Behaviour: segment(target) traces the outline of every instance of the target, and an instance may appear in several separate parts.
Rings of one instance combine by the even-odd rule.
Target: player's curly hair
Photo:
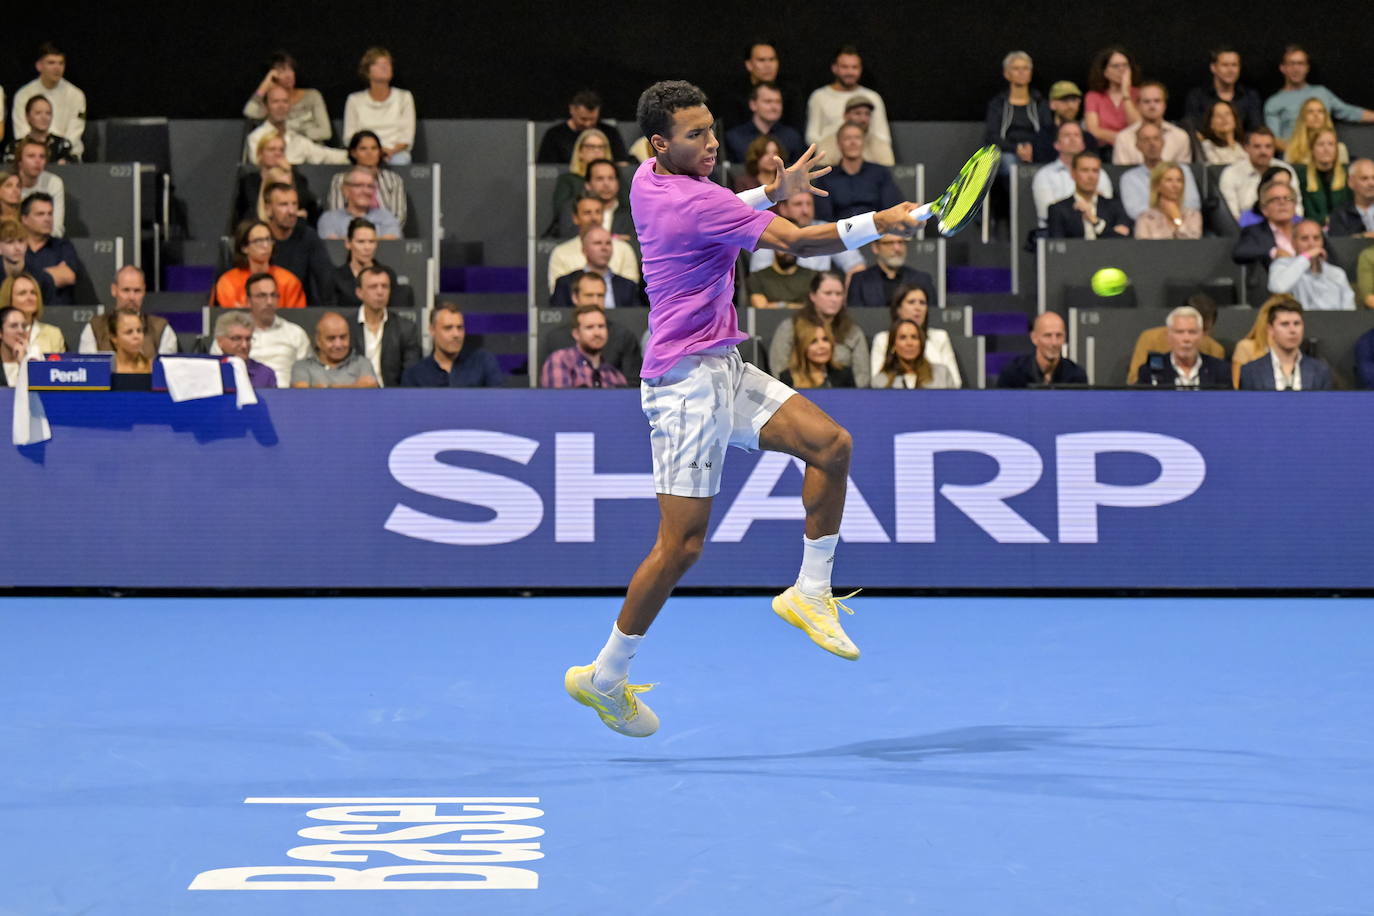
[[[670,80],[655,83],[643,92],[637,104],[637,120],[644,136],[649,139],[656,134],[666,137],[670,136],[674,113],[679,110],[707,104],[707,97],[701,89],[686,81]]]

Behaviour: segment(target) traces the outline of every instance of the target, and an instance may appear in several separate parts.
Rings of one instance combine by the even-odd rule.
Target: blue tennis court
[[[824,654],[754,597],[672,599],[636,660],[634,679],[660,682],[648,697],[664,722],[660,734],[640,742],[613,734],[562,692],[563,669],[592,660],[618,605],[614,599],[8,599],[0,604],[8,649],[2,670],[4,869],[0,914],[754,913],[1115,914],[1350,914],[1374,912],[1374,890],[1366,871],[1374,844],[1373,602],[1358,600],[859,599],[845,626],[866,653],[856,664]]]

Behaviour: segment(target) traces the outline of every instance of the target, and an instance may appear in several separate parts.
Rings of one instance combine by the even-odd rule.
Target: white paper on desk
[[[50,425],[46,417],[41,400],[37,394],[29,391],[27,361],[21,360],[16,384],[12,423],[12,432],[13,444],[18,446],[29,445],[49,440],[52,436]]]
[[[161,358],[170,396],[173,402],[218,396],[224,393],[219,361],[214,359],[167,356]]]
[[[241,408],[247,405],[257,404],[258,400],[246,367],[244,360],[236,356],[232,356],[227,358],[233,372],[236,392],[236,407]]]

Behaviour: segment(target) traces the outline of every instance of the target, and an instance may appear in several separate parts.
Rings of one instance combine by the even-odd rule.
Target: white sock
[[[802,566],[795,586],[804,594],[812,596],[820,596],[831,590],[831,574],[835,552],[838,541],[838,533],[813,540],[804,536],[804,545]]]
[[[628,635],[621,632],[617,625],[613,625],[612,633],[595,661],[592,680],[594,688],[603,692],[610,690],[618,683],[627,680],[631,661],[635,655],[644,635]]]

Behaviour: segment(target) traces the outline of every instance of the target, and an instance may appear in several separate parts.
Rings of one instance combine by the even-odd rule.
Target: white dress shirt
[[[1170,361],[1176,374],[1175,388],[1198,388],[1200,384],[1200,369],[1202,364],[1201,355],[1196,355],[1191,369],[1185,369],[1177,360],[1175,356],[1171,353]]]
[[[1069,166],[1059,159],[1055,161],[1045,165],[1036,171],[1031,185],[1038,223],[1041,228],[1046,227],[1048,206],[1074,195],[1075,185]],[[1112,183],[1105,170],[1100,173],[1098,185],[1098,195],[1105,197],[1113,196]]]
[[[379,387],[383,387],[381,363],[382,343],[385,332],[385,325],[389,317],[389,310],[384,309],[382,313],[382,321],[377,331],[373,332],[366,322],[366,307],[360,305],[357,316],[357,321],[362,327],[364,350],[364,354],[371,364]]]
[[[1221,195],[1233,217],[1239,220],[1241,213],[1252,208],[1258,197],[1258,186],[1262,171],[1256,170],[1248,157],[1223,169],[1218,180],[1218,187]],[[1275,159],[1270,165],[1284,168],[1290,172],[1295,195],[1297,199],[1297,214],[1302,215],[1301,195],[1297,192],[1298,182],[1296,173],[1291,166],[1281,160]]]
[[[1282,391],[1288,390],[1297,391],[1302,391],[1301,374],[1301,363],[1303,356],[1299,350],[1295,361],[1291,377],[1285,377],[1277,350],[1271,349],[1270,354],[1275,384],[1275,390]]]

